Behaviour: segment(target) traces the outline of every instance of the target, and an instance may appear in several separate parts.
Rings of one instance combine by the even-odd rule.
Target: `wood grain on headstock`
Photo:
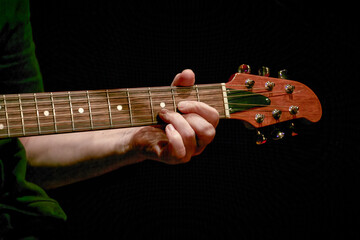
[[[295,119],[304,118],[312,122],[316,122],[320,120],[322,113],[322,108],[319,100],[313,91],[305,85],[299,82],[290,80],[255,75],[242,73],[237,73],[231,77],[229,82],[226,85],[227,89],[232,89],[250,91],[260,94],[267,97],[271,100],[271,104],[267,106],[259,107],[245,111],[232,113],[229,118],[235,119],[239,119],[247,122],[257,128],[263,127],[274,124]],[[282,114],[279,120],[275,120],[272,115],[273,109],[278,109],[282,111]],[[258,123],[254,120],[257,113],[266,115],[263,123]],[[288,108],[293,105],[299,107],[299,112],[295,115],[291,115]],[[249,90],[245,85],[245,80],[250,79],[255,81],[254,86]],[[288,84],[295,86],[294,92],[290,94],[285,92],[285,86]],[[270,91],[265,89],[265,83],[269,81],[275,83],[274,88]]]

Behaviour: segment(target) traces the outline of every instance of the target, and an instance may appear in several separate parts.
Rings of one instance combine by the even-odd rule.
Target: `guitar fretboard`
[[[227,102],[226,88],[224,84],[208,84],[204,85],[197,85],[190,87],[162,87],[123,89],[101,90],[77,91],[40,93],[8,94],[4,95],[0,95],[0,138],[29,136],[58,133],[63,133],[138,126],[153,125],[158,124],[157,115],[159,111],[163,108],[176,111],[178,102],[185,100],[201,101],[217,109],[221,118],[229,117],[229,112]]]

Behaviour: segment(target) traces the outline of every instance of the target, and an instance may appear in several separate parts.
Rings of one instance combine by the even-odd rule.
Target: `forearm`
[[[129,128],[127,129],[120,129],[79,133],[52,135],[23,138],[21,140],[26,150],[29,165],[28,180],[32,181],[46,188],[52,188],[68,184],[101,175],[126,165],[138,162],[144,159],[132,149],[131,141],[132,137],[139,129],[137,128]]]

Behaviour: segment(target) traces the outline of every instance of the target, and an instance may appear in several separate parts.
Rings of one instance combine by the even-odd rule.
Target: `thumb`
[[[180,73],[176,75],[171,85],[172,86],[190,86],[194,85],[195,81],[195,76],[194,72],[190,69],[185,69]]]

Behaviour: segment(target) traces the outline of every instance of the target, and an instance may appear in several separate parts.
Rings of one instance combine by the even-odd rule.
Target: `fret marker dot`
[[[44,111],[44,115],[47,116],[49,116],[49,111],[45,110],[47,111]]]
[[[120,111],[123,109],[122,105],[117,105],[117,110]]]
[[[0,124],[0,130],[3,130],[4,129],[4,125],[2,124]]]
[[[0,109],[1,111],[2,107],[0,104]]]
[[[83,108],[79,108],[78,111],[80,113],[84,113],[84,109]]]
[[[163,108],[167,105],[163,102],[161,102],[160,105],[161,108]]]

